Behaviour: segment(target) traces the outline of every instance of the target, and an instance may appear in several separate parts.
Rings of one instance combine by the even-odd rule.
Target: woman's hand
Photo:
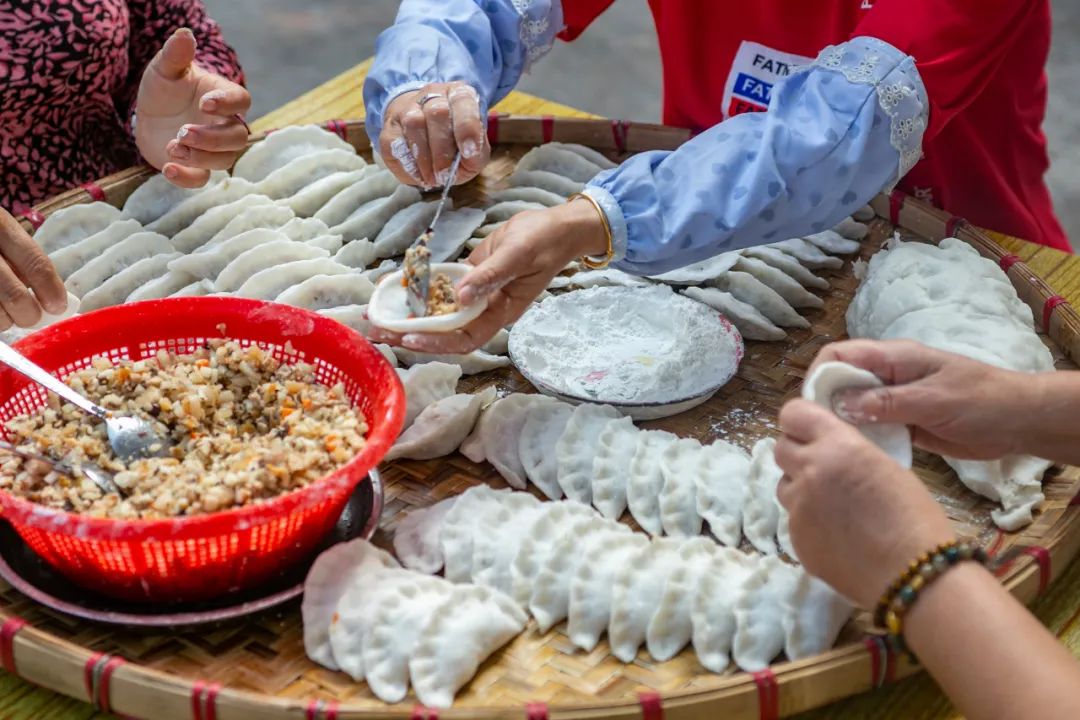
[[[225,170],[231,167],[246,146],[249,131],[239,117],[250,108],[250,96],[246,89],[222,77],[206,71],[195,64],[196,40],[189,29],[181,29],[172,35],[144,71],[137,98],[135,130],[138,149],[146,161],[159,170],[174,184],[184,187],[200,187],[207,182],[211,170]]]
[[[445,333],[402,335],[376,328],[372,332],[372,340],[394,344],[422,352],[460,354],[469,352],[483,345],[501,329],[519,317],[560,271],[572,260],[583,255],[602,255],[608,247],[600,216],[588,201],[576,201],[551,208],[519,213],[490,235],[468,258],[476,267],[463,278],[457,289],[460,304],[468,305],[483,297],[489,298],[486,309],[478,318],[461,329]]]
[[[379,141],[382,160],[400,182],[425,188],[446,186],[451,165],[458,151],[463,155],[454,184],[467,182],[478,174],[490,159],[490,149],[481,112],[478,93],[472,86],[462,82],[430,84],[418,90],[401,94],[388,104],[384,117],[384,124]]]
[[[46,254],[9,213],[0,208],[0,331],[9,329],[13,324],[23,327],[32,326],[41,319],[42,309],[51,314],[57,315],[65,311],[67,306],[67,295],[63,282]]]
[[[959,355],[936,350],[912,341],[873,341],[857,340],[826,346],[814,362],[841,361],[868,370],[883,380],[887,386],[872,390],[850,392],[838,399],[837,411],[852,422],[885,422],[913,426],[913,441],[920,447],[929,451],[963,459],[994,459],[1020,451],[1026,427],[1032,422],[1031,414],[1039,412],[1033,391],[1038,376],[999,369]]]
[[[790,533],[796,553],[807,570],[865,609],[872,609],[878,598],[915,556],[955,536],[948,518],[917,477],[899,466],[852,427],[824,408],[799,398],[784,405],[779,416],[783,437],[778,441],[775,457],[785,474],[778,488],[778,499],[790,514]]]

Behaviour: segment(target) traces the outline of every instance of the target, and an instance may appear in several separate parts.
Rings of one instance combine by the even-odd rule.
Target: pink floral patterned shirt
[[[199,44],[198,64],[239,83],[244,80],[235,52],[223,41],[218,25],[208,16],[201,0],[0,0],[0,206],[16,213],[55,194],[136,163],[139,159],[130,129],[131,116],[143,70],[169,36],[179,27],[191,28]]]

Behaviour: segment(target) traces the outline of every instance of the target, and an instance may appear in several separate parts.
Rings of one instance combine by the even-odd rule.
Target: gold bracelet
[[[614,254],[614,240],[613,233],[606,214],[601,206],[594,198],[587,194],[583,193],[575,193],[568,198],[568,203],[580,198],[588,201],[595,209],[600,217],[605,234],[607,243],[607,249],[604,257],[598,260],[590,256],[582,256],[580,260],[585,267],[590,270],[597,270],[605,268],[609,265],[613,258]]]

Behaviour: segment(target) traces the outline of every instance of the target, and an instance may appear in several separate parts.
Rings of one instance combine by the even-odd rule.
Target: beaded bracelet
[[[597,270],[605,268],[609,265],[614,256],[614,236],[606,214],[596,199],[585,193],[575,193],[568,198],[567,202],[571,202],[577,199],[583,199],[593,205],[601,220],[607,243],[607,249],[604,257],[597,259],[587,256],[581,258],[582,263],[588,270]]]
[[[913,560],[897,580],[892,583],[878,601],[874,615],[875,624],[887,630],[890,643],[899,651],[907,651],[902,636],[904,617],[916,601],[920,592],[952,567],[964,561],[974,561],[986,566],[989,558],[984,550],[968,542],[952,540],[923,553]]]

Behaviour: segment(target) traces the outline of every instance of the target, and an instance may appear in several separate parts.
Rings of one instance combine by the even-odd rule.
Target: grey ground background
[[[203,0],[241,56],[254,97],[253,118],[324,81],[372,54],[377,34],[393,20],[397,5],[396,0]],[[559,45],[522,83],[519,89],[602,115],[642,121],[658,121],[660,113],[661,83],[659,58],[652,22],[645,0],[619,0],[577,42]],[[1053,165],[1048,179],[1060,216],[1076,248],[1080,251],[1080,3],[1076,0],[1053,0],[1055,35],[1049,73],[1051,84],[1050,112],[1046,125]]]

